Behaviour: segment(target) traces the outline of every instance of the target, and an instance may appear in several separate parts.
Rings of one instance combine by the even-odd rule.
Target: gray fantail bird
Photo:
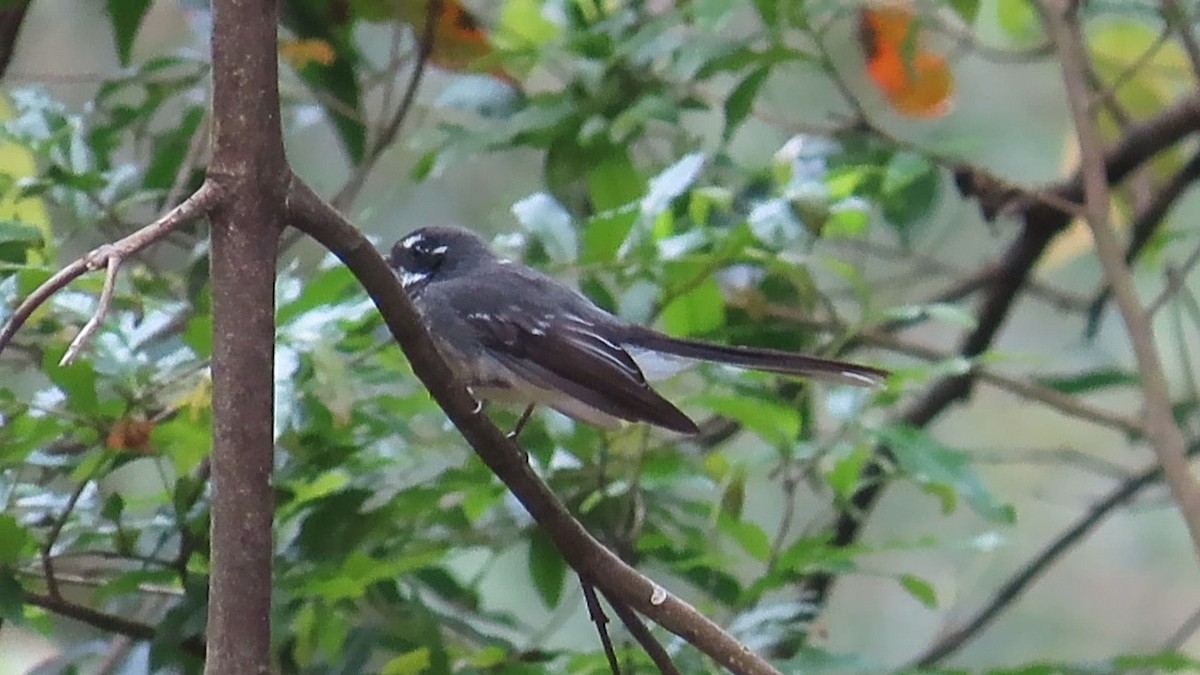
[[[876,368],[771,349],[731,346],[677,338],[619,319],[555,280],[531,268],[497,257],[478,234],[458,227],[426,227],[410,233],[392,247],[389,263],[419,312],[444,361],[477,398],[523,404],[526,408],[513,434],[518,433],[535,405],[543,404],[580,421],[607,428],[619,426],[621,420],[648,423],[682,433],[697,433],[696,423],[647,384],[647,379],[670,375],[695,362],[706,361],[750,369],[861,386],[879,386],[889,373]]]

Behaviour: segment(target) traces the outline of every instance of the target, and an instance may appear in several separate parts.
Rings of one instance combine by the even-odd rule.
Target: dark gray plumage
[[[696,433],[695,423],[648,384],[647,374],[676,372],[690,362],[711,361],[745,368],[863,386],[879,385],[888,374],[880,369],[775,350],[729,346],[672,337],[615,317],[553,279],[526,266],[497,258],[478,234],[456,227],[428,227],[411,232],[393,246],[389,261],[422,316],[439,349],[453,371],[480,399],[546,405],[581,421],[612,429],[622,421],[645,422],[682,433]]]

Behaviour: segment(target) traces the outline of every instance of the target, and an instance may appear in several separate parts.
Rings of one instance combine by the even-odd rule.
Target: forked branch
[[[95,313],[71,344],[62,360],[64,365],[74,358],[99,327],[110,304],[117,271],[122,260],[156,242],[184,224],[204,216],[217,199],[217,192],[212,183],[205,182],[194,194],[154,222],[115,242],[98,247],[66,266],[37,288],[20,304],[0,331],[0,353],[9,344],[17,332],[38,308],[73,281],[88,272],[103,268],[107,269],[106,281]]]

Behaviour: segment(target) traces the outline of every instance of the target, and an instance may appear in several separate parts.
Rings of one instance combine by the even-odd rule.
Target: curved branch
[[[288,199],[289,223],[318,241],[346,264],[368,293],[409,360],[414,372],[476,453],[504,483],[549,536],[570,566],[588,579],[607,596],[630,607],[678,635],[733,672],[752,674],[777,673],[776,669],[683,600],[670,593],[631,567],[601,544],[576,520],[529,466],[524,451],[488,420],[466,389],[458,383],[435,348],[416,311],[390,269],[369,241],[298,179],[293,177]]]
[[[98,611],[60,598],[26,591],[24,595],[24,601],[29,604],[59,615],[81,622],[106,632],[124,635],[138,640],[153,641],[157,636],[157,630],[154,626]],[[196,636],[185,638],[178,646],[182,651],[198,658],[203,658],[205,651],[204,639]]]
[[[20,304],[0,331],[0,353],[9,344],[16,333],[35,311],[57,292],[85,273],[109,266],[111,258],[123,259],[141,250],[162,238],[182,225],[204,215],[218,199],[218,192],[211,182],[206,182],[192,195],[156,221],[113,243],[100,246],[66,266],[37,288]]]

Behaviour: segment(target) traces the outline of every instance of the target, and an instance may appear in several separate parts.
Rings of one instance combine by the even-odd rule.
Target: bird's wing
[[[515,374],[538,388],[561,393],[611,416],[631,421],[643,421],[683,433],[695,433],[699,430],[691,419],[650,387],[638,365],[624,348],[600,335],[589,322],[575,318],[554,320],[549,316],[531,316],[494,311],[468,314],[467,321],[494,357]]]

